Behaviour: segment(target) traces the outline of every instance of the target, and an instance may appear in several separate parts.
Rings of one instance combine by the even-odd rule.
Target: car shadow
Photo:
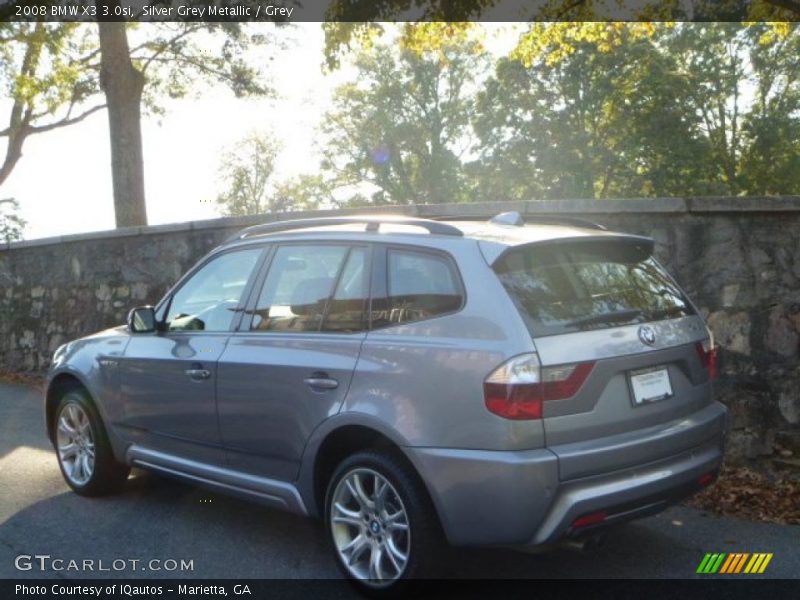
[[[73,561],[95,560],[93,569],[19,573],[8,560],[0,568],[0,577],[99,577],[286,578],[337,579],[341,577],[321,526],[313,520],[224,495],[135,469],[121,494],[99,498],[84,498],[66,490],[28,505],[0,524],[0,538],[17,553],[48,555]],[[670,539],[635,524],[609,531],[606,545],[586,553],[559,549],[546,553],[528,554],[506,549],[451,549],[441,554],[438,567],[443,578],[567,578],[630,577],[630,561],[640,561],[640,549],[646,546],[651,557],[654,551],[670,553]],[[192,561],[191,570],[147,570],[146,561],[153,560]],[[101,558],[106,569],[117,559],[142,561],[134,568],[98,570]]]

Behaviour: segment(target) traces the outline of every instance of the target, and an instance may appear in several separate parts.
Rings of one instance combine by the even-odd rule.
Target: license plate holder
[[[631,371],[630,370],[628,379],[631,392],[631,398],[634,406],[639,406],[668,399],[673,396],[673,392],[668,370],[666,366],[660,366]]]

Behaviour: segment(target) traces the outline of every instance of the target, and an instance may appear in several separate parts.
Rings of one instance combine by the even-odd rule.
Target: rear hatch
[[[567,480],[644,464],[698,446],[717,434],[725,417],[712,405],[710,381],[713,369],[713,353],[706,326],[684,293],[651,255],[652,243],[644,237],[609,237],[569,239],[513,247],[505,252],[492,266],[512,298],[533,338],[541,367],[542,381],[569,389],[572,396],[544,400],[542,412],[546,445],[559,456],[560,479]]]

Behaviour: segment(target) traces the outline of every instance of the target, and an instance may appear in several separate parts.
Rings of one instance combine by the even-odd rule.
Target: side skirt
[[[308,512],[301,496],[296,487],[290,483],[257,476],[217,466],[198,462],[133,444],[126,450],[126,461],[134,466],[168,475],[228,494],[240,497],[285,510],[304,516],[308,516]]]

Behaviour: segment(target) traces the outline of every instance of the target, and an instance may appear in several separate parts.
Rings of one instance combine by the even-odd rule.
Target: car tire
[[[363,451],[349,456],[338,465],[329,481],[325,501],[325,528],[340,570],[362,592],[374,597],[388,597],[407,592],[414,582],[435,577],[445,544],[436,512],[421,481],[403,459],[392,453],[381,451]]]
[[[53,427],[53,441],[56,451],[60,470],[67,484],[77,493],[84,496],[101,496],[119,491],[124,485],[130,471],[130,467],[118,462],[115,457],[104,425],[95,405],[85,390],[77,386],[70,386],[62,394],[55,412]]]

